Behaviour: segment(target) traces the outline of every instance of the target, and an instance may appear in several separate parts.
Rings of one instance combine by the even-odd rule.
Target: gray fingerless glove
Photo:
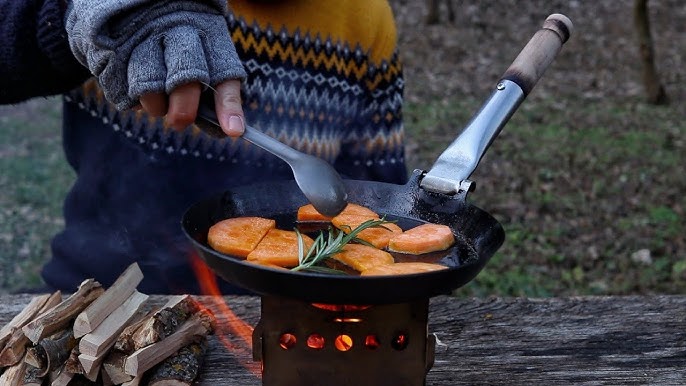
[[[150,92],[169,92],[179,85],[194,81],[215,85],[225,80],[245,78],[246,74],[229,35],[225,17],[227,10],[225,0],[186,1],[166,0],[72,0],[66,12],[66,25],[70,46],[76,58],[97,77],[107,99],[119,109],[131,108],[137,104],[140,95]]]

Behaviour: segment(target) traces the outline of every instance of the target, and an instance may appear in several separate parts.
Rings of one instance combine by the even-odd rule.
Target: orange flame
[[[233,312],[222,296],[217,280],[216,275],[211,270],[197,255],[193,254],[190,259],[192,267],[200,286],[201,294],[210,296],[203,298],[203,301],[208,308],[216,311],[215,314],[219,316],[217,319],[217,326],[215,334],[221,343],[232,353],[236,354],[236,359],[242,361],[244,366],[258,377],[261,373],[259,369],[252,361],[245,359],[252,357],[252,339],[253,327],[244,321]],[[239,338],[237,342],[231,338],[232,335]]]

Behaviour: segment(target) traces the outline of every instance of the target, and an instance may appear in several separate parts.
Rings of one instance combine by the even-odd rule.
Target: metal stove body
[[[253,333],[253,360],[262,362],[262,385],[296,386],[390,385],[403,386],[425,386],[426,375],[434,363],[435,337],[428,334],[428,299],[414,302],[388,305],[356,306],[313,304],[296,300],[270,296],[261,298],[261,318]]]

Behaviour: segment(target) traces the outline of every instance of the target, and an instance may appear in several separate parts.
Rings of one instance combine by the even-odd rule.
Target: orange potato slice
[[[400,227],[393,223],[385,223],[378,227],[367,228],[358,234],[356,237],[367,242],[379,249],[383,249],[387,247],[389,240],[394,236],[403,232]],[[371,217],[367,215],[338,215],[332,219],[332,224],[337,228],[348,234],[354,229],[364,222],[370,220],[379,220],[379,217]]]
[[[389,241],[388,246],[388,250],[398,252],[417,255],[437,251],[445,250],[454,244],[455,239],[451,229],[445,225],[427,223],[405,231],[401,234],[393,236]]]
[[[208,243],[210,247],[222,253],[245,258],[258,244],[270,229],[275,229],[275,220],[258,217],[240,217],[223,220],[211,226],[208,232]]]
[[[299,262],[298,255],[298,241],[296,232],[277,229],[271,229],[264,237],[253,251],[247,255],[247,260],[259,262],[261,264],[269,264],[289,268],[297,266]],[[307,252],[314,242],[309,236],[302,234],[304,244],[305,252]]]
[[[319,213],[311,203],[298,208],[297,217],[297,222],[330,222],[332,218]],[[367,208],[357,204],[349,203],[339,215],[368,215],[374,218],[379,217],[377,213]]]
[[[346,244],[339,253],[333,255],[332,258],[343,263],[352,268],[360,272],[381,264],[390,264],[394,263],[394,258],[390,253],[368,246],[360,244]]]
[[[372,276],[397,275],[421,273],[446,269],[448,267],[438,264],[419,262],[402,262],[400,263],[382,265],[378,265],[361,272],[361,276]]]

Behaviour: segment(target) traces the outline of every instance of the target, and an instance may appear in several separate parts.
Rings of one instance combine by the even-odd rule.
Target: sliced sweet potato
[[[288,268],[298,266],[298,258],[299,255],[297,234],[293,231],[288,231],[277,229],[271,229],[264,237],[253,251],[247,255],[247,261],[256,261],[262,264],[270,264]],[[305,253],[309,249],[314,242],[309,236],[303,234]]]
[[[445,250],[454,244],[455,239],[451,229],[445,225],[427,223],[405,231],[398,235],[393,236],[389,241],[388,246],[388,250],[398,252],[417,255],[437,251]]]
[[[402,262],[400,263],[382,265],[378,265],[361,272],[361,276],[397,275],[421,273],[445,269],[448,267],[438,264],[419,262]]]
[[[208,232],[208,243],[210,247],[222,253],[240,257],[246,257],[258,244],[270,229],[275,229],[275,220],[258,217],[240,217],[223,220],[211,226]]]
[[[297,217],[297,222],[330,222],[332,218],[319,213],[311,203],[298,208]],[[367,208],[357,204],[349,203],[339,215],[367,215],[373,218],[379,217],[377,213]]]
[[[385,223],[378,227],[368,228],[360,232],[356,237],[367,242],[379,249],[383,249],[387,247],[390,238],[397,234],[402,233],[402,229],[394,223]],[[354,229],[364,222],[370,220],[379,220],[379,217],[371,217],[367,215],[338,215],[332,219],[332,224],[337,228],[348,234]]]
[[[332,258],[339,261],[360,272],[381,264],[390,264],[394,263],[394,258],[390,253],[368,246],[360,244],[346,244],[339,253],[333,255]]]

